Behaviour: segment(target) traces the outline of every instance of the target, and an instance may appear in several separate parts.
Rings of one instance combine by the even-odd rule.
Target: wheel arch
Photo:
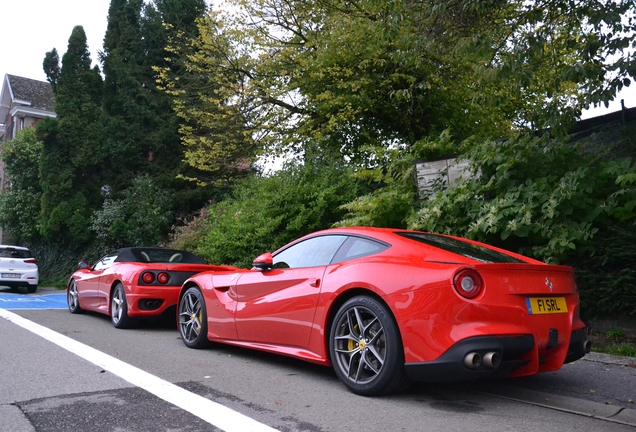
[[[126,287],[124,283],[120,280],[118,279],[114,279],[116,280],[113,280],[109,289],[109,293],[107,305],[107,309],[109,316],[111,313],[112,301],[112,297],[114,289],[118,284],[122,285],[124,289],[124,294],[126,290]],[[126,296],[126,301],[128,301],[127,298]]]
[[[399,337],[402,348],[404,351],[404,344],[402,338],[402,334],[400,326],[391,307],[387,304],[385,300],[375,292],[371,290],[363,288],[352,288],[341,293],[334,299],[326,316],[325,331],[323,341],[325,344],[325,351],[330,362],[332,361],[329,346],[330,342],[329,339],[335,316],[344,303],[345,303],[352,298],[360,295],[370,297],[376,300],[384,305],[390,314],[390,319],[392,319],[398,329]]]
[[[182,297],[187,290],[193,287],[195,287],[202,291],[200,286],[194,281],[190,280],[183,284],[179,292],[179,293],[177,301],[177,309]]]

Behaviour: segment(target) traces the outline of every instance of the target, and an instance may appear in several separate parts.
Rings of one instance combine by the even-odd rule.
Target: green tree
[[[56,87],[56,120],[44,120],[37,125],[38,138],[44,143],[40,164],[40,182],[43,192],[41,203],[41,232],[49,241],[68,242],[83,244],[90,242],[89,228],[91,210],[101,201],[100,188],[102,184],[101,167],[103,163],[102,155],[100,151],[103,135],[101,111],[102,79],[97,67],[92,68],[84,30],[81,26],[76,26],[69,39],[68,48],[62,59],[62,65]],[[51,53],[47,53],[47,58],[51,58]]]
[[[361,150],[369,147],[410,146],[427,136],[436,136],[448,128],[459,141],[473,135],[496,138],[508,135],[513,124],[520,128],[566,127],[588,105],[607,102],[622,86],[629,85],[635,72],[631,55],[622,52],[631,45],[636,23],[633,16],[636,7],[631,0],[565,2],[552,0],[542,2],[469,0],[418,2],[407,0],[325,0],[318,2],[270,0],[231,0],[242,14],[212,12],[200,24],[200,35],[191,45],[195,52],[184,51],[192,69],[209,78],[210,86],[203,92],[209,99],[185,97],[178,80],[168,80],[164,86],[179,99],[178,112],[185,117],[192,112],[196,125],[208,121],[208,130],[223,130],[229,121],[247,119],[247,131],[268,153],[279,151],[315,155],[346,156],[351,162],[373,161],[374,155]],[[196,130],[182,130],[192,149],[192,163],[213,165],[225,156],[206,151]],[[210,111],[205,102],[231,104],[232,112]]]
[[[4,143],[2,147],[2,159],[8,185],[0,194],[0,226],[9,232],[14,241],[19,244],[33,241],[39,238],[39,233],[38,229],[42,191],[40,185],[39,166],[43,144],[37,140],[34,128],[27,128],[18,132],[15,138]]]
[[[204,14],[206,6],[204,0],[156,0],[152,3],[139,0],[112,0],[109,11],[109,23],[104,42],[104,50],[101,57],[104,67],[106,92],[104,102],[104,109],[107,115],[108,140],[105,150],[112,169],[110,184],[115,194],[119,194],[130,186],[133,178],[145,174],[150,175],[159,187],[170,191],[173,195],[173,213],[184,215],[203,205],[214,192],[209,188],[199,188],[179,177],[191,177],[195,169],[184,163],[184,149],[179,136],[179,118],[174,115],[172,98],[158,89],[156,83],[157,73],[154,69],[168,65],[172,73],[177,77],[185,72],[173,54],[165,49],[171,35],[181,34],[193,37],[197,34],[196,18]]]
[[[168,63],[156,69],[159,75],[160,88],[173,100],[175,112],[180,121],[179,131],[184,149],[185,162],[195,170],[182,173],[181,177],[195,182],[200,185],[217,184],[222,180],[243,176],[255,160],[256,146],[252,134],[253,130],[247,127],[250,113],[244,109],[245,105],[235,99],[236,89],[242,85],[239,74],[228,74],[222,59],[216,53],[206,50],[207,44],[216,42],[225,44],[225,49],[231,49],[227,40],[217,39],[217,29],[204,20],[198,20],[198,32],[190,35],[181,30],[171,28]]]
[[[157,124],[150,107],[150,94],[152,90],[152,77],[149,71],[150,66],[144,63],[144,48],[141,30],[143,0],[112,0],[108,11],[108,22],[101,58],[105,78],[103,106],[106,116],[107,142],[105,148],[110,166],[114,173],[110,174],[112,186],[115,191],[121,191],[130,185],[130,181],[141,172],[145,172],[148,164],[154,161],[154,151],[147,139],[148,134],[156,128]]]
[[[43,68],[45,73],[47,77],[47,81],[50,83],[54,93],[56,92],[57,88],[57,81],[59,78],[60,71],[59,56],[56,49],[54,47],[51,51],[46,53],[43,62]]]
[[[114,248],[134,245],[141,246],[152,246],[159,245],[166,238],[172,216],[169,209],[170,205],[169,194],[155,185],[152,179],[146,175],[134,179],[130,188],[126,189],[122,199],[106,198],[102,208],[95,212],[91,220],[91,230],[96,234],[99,244],[107,248]]]

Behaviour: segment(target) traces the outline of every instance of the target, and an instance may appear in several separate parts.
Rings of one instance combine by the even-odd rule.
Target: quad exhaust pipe
[[[499,366],[500,362],[500,355],[496,352],[488,352],[482,357],[479,353],[475,352],[469,352],[464,358],[464,363],[465,367],[469,369],[474,370],[478,369],[483,364],[484,368],[489,369],[495,369]]]

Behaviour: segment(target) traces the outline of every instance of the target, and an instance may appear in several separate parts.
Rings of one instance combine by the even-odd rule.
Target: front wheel
[[[69,311],[74,314],[78,314],[83,312],[83,310],[80,306],[77,286],[75,280],[72,280],[69,285],[67,292],[67,302]]]
[[[203,348],[209,344],[207,337],[207,315],[205,301],[201,292],[197,287],[191,287],[184,293],[179,302],[178,311],[178,321],[181,337],[186,346],[190,348]]]
[[[332,324],[329,341],[330,356],[335,372],[343,384],[352,392],[361,395],[369,396],[385,394],[398,390],[407,383],[404,367],[404,354],[399,330],[389,309],[379,301],[369,296],[357,296],[344,303],[337,313]]]
[[[111,320],[115,328],[122,329],[134,327],[135,321],[127,315],[127,304],[124,287],[121,283],[118,283],[113,290],[111,297]]]

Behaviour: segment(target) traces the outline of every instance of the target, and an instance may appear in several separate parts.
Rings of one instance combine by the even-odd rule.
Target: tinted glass
[[[490,249],[459,240],[439,235],[424,233],[409,233],[399,232],[395,234],[432,246],[460,255],[486,263],[523,263],[523,261],[509,255]]]
[[[347,236],[341,235],[330,235],[311,238],[296,244],[282,251],[274,256],[274,266],[278,268],[285,268],[283,267],[295,268],[321,266],[325,266],[329,264],[337,251],[347,238]]]
[[[12,247],[0,247],[0,258],[17,258],[22,259],[31,258],[31,254],[29,250],[16,249]]]
[[[351,236],[347,240],[338,251],[332,262],[332,263],[336,263],[372,255],[383,251],[389,247],[389,245],[370,239],[361,237]]]

